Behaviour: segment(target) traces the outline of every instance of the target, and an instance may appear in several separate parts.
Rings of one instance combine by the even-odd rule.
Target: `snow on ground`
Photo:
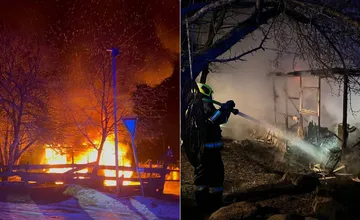
[[[140,196],[128,198],[117,198],[110,194],[104,193],[91,189],[75,185],[68,188],[64,193],[74,196],[73,198],[63,202],[59,203],[43,205],[37,204],[33,202],[21,203],[10,203],[0,202],[0,220],[45,220],[49,219],[64,220],[84,220],[88,219],[101,220],[105,219],[110,220],[126,220],[147,219],[151,220],[160,219],[179,219],[179,202],[169,202],[147,197],[142,197]]]

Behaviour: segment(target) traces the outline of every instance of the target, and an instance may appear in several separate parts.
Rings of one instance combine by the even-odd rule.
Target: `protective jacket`
[[[216,109],[212,103],[208,101],[206,97],[204,97],[204,113],[207,119],[205,123],[206,123],[205,128],[206,128],[205,143],[205,148],[218,148],[217,145],[211,147],[211,143],[217,143],[222,142],[222,134],[221,136],[222,131],[220,127],[220,125],[225,123],[227,122],[231,112],[229,111],[222,111],[222,109]],[[221,144],[220,148],[223,145]]]
[[[231,111],[235,105],[233,101],[229,101],[225,104],[222,105],[220,109],[216,109],[211,100],[211,95],[208,93],[203,93],[203,107],[205,122],[205,132],[204,149],[200,158],[201,159],[195,168],[194,178],[194,182],[196,189],[195,194],[195,198],[198,204],[207,206],[208,208],[221,207],[222,199],[224,176],[224,167],[221,155],[221,150],[223,149],[223,145],[220,125],[226,123],[230,117]]]

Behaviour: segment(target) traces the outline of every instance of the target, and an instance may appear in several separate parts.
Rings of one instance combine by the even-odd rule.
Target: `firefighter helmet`
[[[202,83],[197,83],[200,93],[208,97],[210,97],[213,93],[213,91],[211,87],[206,84]]]

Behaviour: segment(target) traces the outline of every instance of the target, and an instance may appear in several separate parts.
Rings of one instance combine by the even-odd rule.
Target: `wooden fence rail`
[[[12,169],[15,170],[40,170],[44,169],[61,168],[67,168],[79,170],[81,169],[92,168],[96,165],[92,163],[88,163],[90,164],[55,164],[49,165],[51,164],[37,165],[13,165]],[[153,172],[151,173],[163,172],[161,171],[165,169],[163,167],[153,167],[149,168],[145,167],[139,167],[140,172],[150,173]],[[98,167],[99,169],[116,170],[116,166],[110,165],[99,165]],[[131,171],[135,172],[136,168],[135,167],[131,167],[119,166],[119,170],[124,171]],[[179,170],[175,169],[166,169],[169,172],[179,172]],[[8,168],[8,167],[4,165],[0,165],[0,169],[4,169]]]
[[[4,172],[0,172],[0,177],[20,176],[22,182],[27,185],[34,181],[37,184],[52,183],[61,182],[64,184],[79,184],[91,185],[102,182],[106,180],[116,180],[116,177],[97,175],[92,175],[91,170],[85,173],[78,172],[84,169],[93,169],[96,165],[95,163],[89,163],[87,164],[50,164],[36,165],[30,164],[18,165],[14,165],[11,170],[5,170],[9,167],[0,164],[0,169],[4,169]],[[162,193],[165,185],[165,181],[180,181],[178,180],[167,180],[166,175],[172,172],[178,172],[181,170],[175,169],[170,169],[166,166],[161,166],[149,164],[149,167],[140,167],[139,169],[142,181],[146,184],[145,186],[153,192]],[[118,180],[122,188],[128,186],[122,186],[123,181],[139,182],[139,178],[133,176],[128,178],[121,176]],[[131,167],[119,166],[119,171],[132,171],[137,177],[136,167]],[[100,165],[96,167],[100,170],[116,170],[116,166],[106,165]],[[42,171],[49,169],[70,169],[60,173]]]

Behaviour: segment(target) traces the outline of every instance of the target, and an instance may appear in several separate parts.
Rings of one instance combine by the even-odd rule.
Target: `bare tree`
[[[146,85],[139,85],[136,90],[133,94],[132,99],[134,105],[133,109],[134,113],[138,115],[140,119],[139,121],[138,132],[140,136],[146,137],[150,139],[153,137],[161,135],[164,131],[161,130],[161,126],[164,119],[164,116],[167,112],[167,104],[164,102],[168,94],[166,89],[162,84],[154,88]]]
[[[296,0],[278,1],[265,1],[257,0],[244,2],[235,0],[220,0],[216,1],[196,1],[198,3],[182,2],[185,13],[182,19],[183,32],[182,53],[182,83],[190,77],[189,61],[186,29],[186,19],[189,24],[193,61],[192,70],[195,79],[209,64],[219,62],[224,63],[234,61],[241,61],[246,56],[258,50],[268,49],[265,44],[268,39],[275,41],[279,54],[290,52],[301,58],[311,61],[313,67],[327,69],[336,67],[347,68],[355,68],[358,63],[358,53],[357,49],[359,41],[358,34],[360,30],[359,21],[360,6],[352,3],[333,0],[326,1]],[[230,50],[236,44],[247,36],[255,33],[257,31],[262,31],[264,37],[260,44],[247,51],[232,55],[228,59],[220,56]]]
[[[33,38],[13,33],[9,30],[2,28],[0,32],[0,107],[0,115],[1,119],[0,126],[0,154],[1,164],[8,165],[10,172],[13,165],[18,163],[22,154],[45,136],[49,130],[49,126],[51,126],[50,119],[47,114],[48,110],[48,84],[49,74],[44,71],[43,59],[39,43]]]

